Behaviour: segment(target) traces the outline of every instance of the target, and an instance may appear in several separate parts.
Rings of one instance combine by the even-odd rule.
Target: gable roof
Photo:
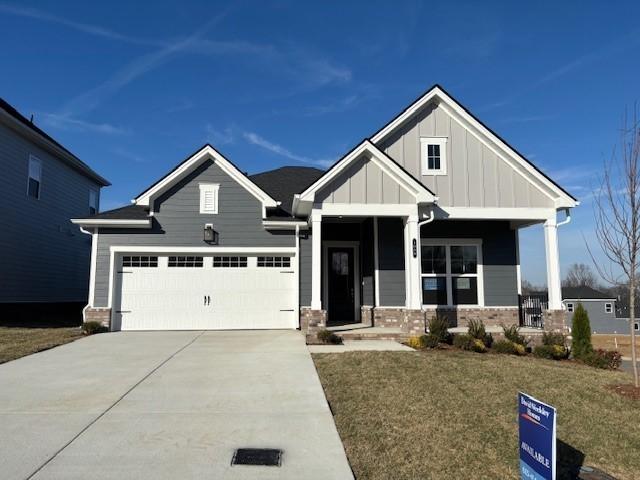
[[[362,154],[369,153],[369,159],[375,163],[387,174],[397,182],[410,193],[414,195],[418,203],[435,203],[438,197],[390,157],[382,151],[368,139],[364,139],[361,143],[356,146],[340,159],[326,172],[299,195],[299,202],[313,202],[316,192],[323,188],[355,161],[360,158]]]
[[[527,172],[558,195],[561,201],[557,202],[557,208],[570,208],[578,205],[579,201],[543,172],[501,137],[488,127],[440,86],[436,84],[414,100],[411,104],[375,133],[371,138],[371,142],[377,144],[389,136],[423,107],[433,101],[438,101],[448,107],[446,112],[463,121],[480,135],[503,151],[504,155],[497,155],[506,160],[505,156],[524,167]]]
[[[102,186],[108,186],[112,184],[98,174],[82,161],[62,145],[25,117],[16,109],[2,98],[0,98],[0,120],[4,120],[20,130],[31,135],[33,139],[39,141],[43,147],[48,149],[70,166]]]
[[[582,299],[587,300],[615,300],[615,298],[610,295],[600,291],[587,286],[581,286],[577,287],[562,287],[562,300],[580,300]]]
[[[280,208],[285,215],[274,212],[270,212],[269,216],[291,216],[292,212],[292,204],[294,195],[305,189],[323,175],[325,171],[313,167],[295,166],[286,166],[248,176],[250,179],[275,199],[281,203]]]
[[[179,164],[172,170],[137,196],[133,201],[137,205],[148,207],[152,210],[153,200],[185,176],[194,170],[205,161],[210,160],[214,161],[220,168],[243,187],[263,204],[263,208],[274,208],[278,206],[278,202],[249,178],[246,174],[242,172],[230,161],[209,144],[206,144]]]
[[[149,210],[145,207],[134,204],[102,212],[86,217],[86,219],[97,219],[120,220],[126,219],[129,220],[143,220],[149,218]]]

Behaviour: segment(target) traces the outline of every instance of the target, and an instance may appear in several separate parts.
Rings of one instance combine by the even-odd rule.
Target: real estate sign
[[[556,409],[524,393],[518,393],[519,451],[521,479],[532,480],[555,480],[556,476]]]

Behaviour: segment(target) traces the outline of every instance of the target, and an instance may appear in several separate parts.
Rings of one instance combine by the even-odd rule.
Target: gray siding
[[[553,202],[544,192],[550,193],[549,189],[538,180],[534,180],[522,165],[511,166],[441,108],[431,103],[418,112],[399,129],[378,145],[386,153],[426,186],[438,195],[440,206],[477,207],[553,207]],[[420,137],[447,137],[446,157],[447,161],[447,174],[440,176],[422,175]]]
[[[482,238],[482,247],[485,306],[518,306],[516,238],[515,231],[510,228],[509,222],[499,221],[436,221],[423,226],[421,232],[421,238]]]
[[[2,225],[0,232],[0,302],[79,302],[86,301],[88,289],[91,239],[70,222],[69,218],[86,217],[89,213],[89,192],[92,188],[99,194],[99,185],[81,174],[5,125],[0,124],[0,162],[2,174],[0,178],[0,217]],[[30,153],[39,158],[42,164],[41,189],[40,200],[27,196],[28,166]]]
[[[588,313],[592,333],[610,333],[629,334],[629,324],[628,319],[618,318],[615,317],[615,302],[612,300],[576,300],[566,299],[562,301],[565,305],[568,303],[573,303],[575,309],[580,302]],[[605,303],[612,303],[612,313],[605,313]],[[569,320],[571,321],[573,314],[569,313]]]
[[[380,302],[381,306],[405,306],[405,293],[404,227],[401,219],[397,218],[378,218],[379,272],[379,285]]]
[[[151,230],[101,229],[99,233],[98,250],[96,269],[95,306],[106,306],[108,297],[110,246],[207,246],[203,241],[203,228],[206,223],[214,223],[214,228],[219,234],[219,245],[235,247],[258,247],[295,246],[295,239],[293,231],[266,231],[262,224],[262,204],[245,189],[209,160],[160,197],[155,204],[156,212],[153,218],[153,226]],[[199,214],[199,183],[219,183],[219,213],[215,215]]]
[[[361,302],[362,305],[373,306],[375,302],[375,297],[374,258],[373,225],[373,220],[369,218],[364,221],[361,226],[361,242],[360,246],[361,254],[362,293]]]
[[[305,306],[309,307],[311,304],[311,298],[312,258],[312,236],[313,232],[310,229],[306,236],[305,232],[301,232],[300,243],[300,290],[299,294],[300,302],[300,306]]]

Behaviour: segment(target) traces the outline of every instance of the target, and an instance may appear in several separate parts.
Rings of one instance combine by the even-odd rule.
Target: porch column
[[[313,310],[322,310],[321,293],[321,283],[322,279],[321,272],[321,260],[322,256],[321,251],[321,219],[322,219],[321,215],[313,212],[311,221],[312,225],[312,271],[311,308]]]
[[[406,308],[416,310],[420,310],[422,305],[421,298],[420,269],[418,249],[420,248],[420,242],[417,216],[408,216],[405,222],[404,236],[405,240],[406,298]]]
[[[557,222],[555,214],[544,222],[544,229],[546,256],[547,282],[549,305],[549,310],[559,310],[562,308],[561,301],[561,281],[560,272],[559,253],[557,233]]]

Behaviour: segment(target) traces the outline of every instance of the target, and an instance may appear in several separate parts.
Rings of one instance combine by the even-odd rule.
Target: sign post
[[[532,480],[556,480],[556,409],[526,394],[519,392],[518,397],[519,447],[520,469],[521,479]]]

